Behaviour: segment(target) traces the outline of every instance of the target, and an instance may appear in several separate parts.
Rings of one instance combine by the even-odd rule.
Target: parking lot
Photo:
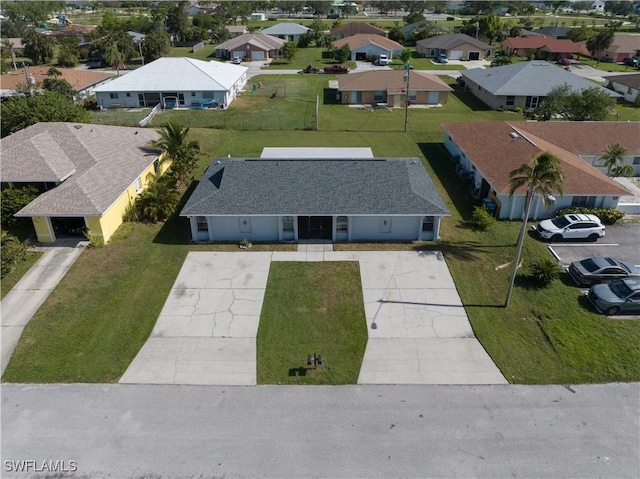
[[[602,256],[611,257],[630,262],[636,265],[640,265],[640,223],[636,222],[628,222],[619,224],[607,226],[605,236],[594,243],[580,241],[572,242],[548,243],[548,247],[551,252],[563,265],[567,266],[572,262],[595,256]]]

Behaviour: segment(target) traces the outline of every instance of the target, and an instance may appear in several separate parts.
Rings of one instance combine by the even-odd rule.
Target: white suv
[[[595,241],[605,235],[605,227],[597,216],[589,214],[568,214],[551,219],[544,220],[537,226],[536,231],[541,238],[554,242],[561,241],[567,239],[586,239],[590,241]]]

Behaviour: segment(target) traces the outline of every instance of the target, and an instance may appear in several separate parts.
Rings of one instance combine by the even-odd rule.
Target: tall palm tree
[[[518,168],[510,172],[510,187],[509,194],[511,199],[517,190],[526,187],[526,191],[522,225],[519,234],[516,251],[516,255],[504,307],[508,307],[520,259],[533,199],[538,195],[546,205],[553,202],[552,193],[562,193],[562,186],[564,177],[557,157],[550,152],[544,152],[532,159],[532,164],[523,164]]]
[[[119,76],[120,69],[124,67],[125,58],[124,54],[120,52],[117,42],[111,42],[107,47],[105,51],[105,59],[109,65],[116,69],[117,73],[117,76]]]
[[[616,143],[607,145],[606,149],[601,158],[607,170],[607,174],[610,176],[633,176],[634,170],[632,166],[624,163],[624,159],[628,152],[622,145]]]
[[[150,146],[164,152],[161,156],[160,162],[163,163],[167,161],[171,161],[171,168],[175,175],[178,182],[185,180],[194,168],[197,162],[197,153],[200,149],[198,141],[187,141],[187,137],[189,132],[189,127],[182,127],[178,124],[171,121],[156,130],[161,136],[158,140],[150,142]]]
[[[2,47],[6,49],[8,51],[11,58],[14,70],[17,70],[16,60],[16,56],[14,48],[14,45],[9,38],[2,38]]]

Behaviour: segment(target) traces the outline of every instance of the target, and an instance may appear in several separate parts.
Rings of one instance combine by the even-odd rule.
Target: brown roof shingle
[[[483,176],[499,194],[509,194],[509,172],[530,161],[546,150],[559,157],[565,178],[563,186],[564,195],[623,195],[628,194],[627,190],[579,157],[578,154],[589,155],[601,155],[607,144],[616,142],[630,146],[630,152],[640,149],[640,137],[636,136],[635,142],[627,142],[640,126],[638,123],[614,123],[623,127],[616,129],[606,127],[610,124],[601,122],[593,123],[594,128],[589,127],[582,131],[583,127],[590,124],[582,122],[505,122],[458,123],[442,125],[445,131],[461,149]],[[589,136],[600,138],[582,143],[579,139]],[[524,188],[515,192],[523,195]],[[511,134],[515,132],[518,136],[514,138]]]
[[[368,44],[373,44],[385,49],[393,51],[398,50],[402,50],[403,46],[399,43],[382,36],[373,34],[358,34],[334,41],[333,44],[337,49],[345,45],[349,45],[350,50],[354,50]]]
[[[375,34],[381,36],[386,36],[386,32],[382,29],[369,24],[364,22],[350,22],[337,27],[331,30],[330,33],[333,36],[345,35],[368,34]]]
[[[338,89],[341,91],[386,91],[390,93],[395,93],[403,91],[406,87],[405,74],[405,70],[374,70],[342,76],[338,78]],[[409,81],[411,90],[420,91],[452,91],[453,89],[438,77],[427,73],[414,71],[410,73]]]
[[[58,68],[62,75],[61,77],[68,82],[74,90],[79,91],[83,90],[108,79],[112,76],[110,73],[64,68]],[[27,76],[33,76],[36,80],[37,84],[41,84],[48,77],[47,72],[50,67],[35,66],[27,67],[27,73],[25,76],[25,69],[19,69],[0,76],[0,88],[4,90],[15,90],[19,84],[27,85]]]

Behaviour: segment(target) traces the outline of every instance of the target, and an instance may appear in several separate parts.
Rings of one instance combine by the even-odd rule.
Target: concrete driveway
[[[230,253],[193,252],[188,255],[149,338],[121,379],[120,383],[215,385],[256,385],[256,335],[271,261],[359,261],[369,339],[358,382],[362,384],[503,384],[507,382],[475,337],[445,262],[440,254],[409,252],[333,252],[330,244],[304,245],[298,252]]]
[[[272,253],[235,253],[191,252],[187,257],[161,312],[157,322],[149,338],[120,380],[121,383],[227,385],[256,385],[256,338]]]

